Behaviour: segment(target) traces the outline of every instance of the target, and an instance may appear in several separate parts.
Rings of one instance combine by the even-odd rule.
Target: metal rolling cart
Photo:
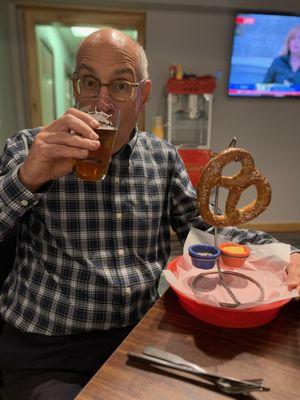
[[[197,186],[201,173],[201,169],[210,158],[212,153],[210,149],[211,143],[212,109],[213,97],[213,92],[216,86],[215,78],[211,76],[204,76],[204,77],[181,79],[169,79],[167,83],[167,140],[178,147],[179,154],[181,155],[194,186]]]

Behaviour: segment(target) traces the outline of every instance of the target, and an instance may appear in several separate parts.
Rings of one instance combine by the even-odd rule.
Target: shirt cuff
[[[0,210],[5,212],[8,209],[18,214],[19,215],[23,215],[26,211],[39,202],[40,199],[44,196],[46,191],[48,190],[52,183],[52,181],[42,186],[38,192],[34,193],[30,192],[21,182],[18,175],[19,167],[4,176],[0,186]]]

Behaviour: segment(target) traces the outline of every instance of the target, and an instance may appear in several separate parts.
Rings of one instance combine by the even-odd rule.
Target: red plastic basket
[[[291,300],[287,299],[247,309],[244,310],[232,309],[221,307],[216,307],[202,303],[197,302],[189,298],[170,285],[177,295],[180,303],[185,310],[196,318],[208,323],[219,326],[230,328],[250,328],[263,325],[274,319],[278,313],[281,307]],[[176,271],[177,267],[176,265],[181,257],[181,255],[172,260],[167,267],[170,271]]]

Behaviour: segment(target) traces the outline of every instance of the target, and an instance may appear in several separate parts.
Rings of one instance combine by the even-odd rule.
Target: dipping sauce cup
[[[188,248],[188,252],[191,257],[192,263],[196,268],[206,269],[210,269],[213,268],[217,259],[220,255],[220,250],[214,246],[203,244],[194,244],[196,245],[192,245]]]
[[[247,246],[232,242],[227,242],[219,245],[219,246],[221,253],[221,258],[224,265],[225,266],[231,268],[239,268],[243,266],[246,260],[249,256],[250,254],[250,250]]]

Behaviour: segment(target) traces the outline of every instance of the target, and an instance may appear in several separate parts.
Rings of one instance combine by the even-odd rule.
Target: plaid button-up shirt
[[[96,183],[85,182],[77,178],[73,173],[44,185],[39,192],[34,194],[24,188],[18,178],[18,169],[24,159],[39,129],[22,131],[8,139],[0,163],[0,240],[14,225],[19,224],[18,241],[15,265],[4,285],[0,300],[0,311],[7,322],[24,331],[52,335],[69,334],[98,329],[107,329],[134,324],[144,315],[158,297],[157,288],[161,272],[167,263],[170,252],[170,226],[183,243],[192,225],[205,231],[208,227],[198,215],[195,191],[191,184],[181,159],[175,147],[165,141],[160,140],[151,134],[138,132],[124,148],[112,157],[108,173],[103,181]],[[227,238],[241,242],[264,243],[274,240],[264,233],[232,229],[227,229]]]

